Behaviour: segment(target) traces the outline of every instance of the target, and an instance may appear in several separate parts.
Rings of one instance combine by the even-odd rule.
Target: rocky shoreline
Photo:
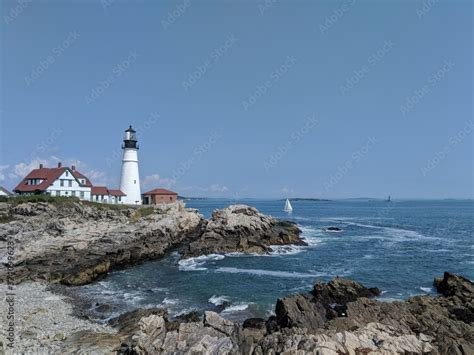
[[[162,206],[138,208],[71,201],[61,201],[57,203],[42,202],[17,204],[11,203],[0,203],[0,216],[10,222],[0,224],[0,250],[4,256],[2,263],[6,265],[6,252],[8,242],[15,244],[14,272],[13,279],[16,284],[26,281],[44,281],[69,285],[84,285],[105,276],[111,270],[137,265],[146,261],[159,259],[172,250],[178,249],[184,257],[226,252],[267,253],[271,251],[271,245],[294,244],[305,245],[304,241],[299,237],[300,231],[294,224],[280,221],[260,213],[254,208],[243,205],[235,205],[215,212],[208,221],[194,209],[189,209],[181,202]],[[5,280],[7,270],[3,267],[0,271],[0,280]]]
[[[367,288],[356,282],[341,278],[336,278],[327,283],[316,283],[310,292],[287,296],[278,300],[275,309],[276,315],[267,319],[255,318],[248,319],[241,324],[230,321],[211,311],[206,311],[202,314],[195,312],[171,319],[165,309],[138,309],[111,320],[103,326],[77,316],[68,298],[51,292],[46,284],[37,282],[25,282],[16,286],[17,310],[17,330],[20,340],[16,344],[15,353],[142,354],[316,354],[329,355],[352,354],[472,354],[474,350],[474,284],[461,276],[445,273],[444,277],[435,279],[433,284],[441,296],[416,296],[402,302],[382,302],[374,299],[380,292],[375,288]],[[0,352],[11,353],[3,341],[6,335],[3,327]],[[5,285],[0,285],[1,292],[5,291]],[[7,313],[2,309],[2,316]]]
[[[433,282],[441,296],[416,296],[402,302],[382,302],[375,299],[381,292],[376,288],[368,288],[354,281],[336,278],[327,283],[316,283],[310,292],[284,297],[276,301],[275,315],[267,319],[251,318],[239,325],[209,310],[201,314],[195,312],[174,318],[170,317],[166,309],[138,309],[111,320],[106,324],[98,324],[88,319],[80,300],[69,286],[86,284],[105,276],[109,271],[160,258],[172,250],[177,250],[184,258],[214,253],[238,252],[251,253],[270,253],[273,245],[305,244],[296,225],[269,217],[248,206],[238,205],[215,211],[208,221],[195,210],[185,208],[182,202],[166,206],[151,208],[111,207],[69,200],[56,203],[45,202],[27,203],[0,203],[0,249],[4,255],[0,288],[4,293],[8,290],[5,283],[8,242],[15,244],[14,267],[15,295],[17,307],[15,316],[17,337],[15,353],[152,354],[409,354],[474,354],[474,285],[470,280],[448,273]],[[0,352],[12,353],[6,346],[6,329],[2,327]],[[7,304],[3,302],[1,308],[4,325]]]

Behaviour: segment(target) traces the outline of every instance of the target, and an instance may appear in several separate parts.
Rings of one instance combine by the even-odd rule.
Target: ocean
[[[179,255],[175,252],[158,261],[150,262],[129,269],[112,272],[103,280],[76,289],[79,294],[92,297],[96,302],[111,306],[108,313],[101,314],[102,321],[124,312],[138,308],[166,307],[172,315],[219,307],[224,317],[240,321],[250,317],[267,317],[273,314],[277,298],[290,294],[310,291],[316,281],[327,281],[336,276],[350,278],[370,287],[377,287],[382,290],[381,301],[401,300],[417,294],[435,294],[432,286],[433,278],[447,271],[461,274],[470,279],[474,279],[474,202],[470,200],[412,200],[387,202],[379,200],[291,201],[294,209],[292,214],[283,213],[284,200],[247,200],[241,201],[216,199],[186,201],[187,207],[197,208],[205,217],[209,217],[213,210],[241,202],[256,207],[260,212],[297,223],[308,246],[280,246],[270,255],[216,254],[179,261]],[[327,232],[326,227],[341,227],[341,232]]]

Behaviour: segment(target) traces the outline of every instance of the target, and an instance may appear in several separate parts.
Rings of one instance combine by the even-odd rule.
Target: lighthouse
[[[120,190],[126,194],[125,201],[126,204],[134,204],[138,205],[142,204],[139,175],[138,160],[138,147],[137,143],[136,132],[131,125],[125,132],[122,148],[123,152],[122,168],[121,173]]]

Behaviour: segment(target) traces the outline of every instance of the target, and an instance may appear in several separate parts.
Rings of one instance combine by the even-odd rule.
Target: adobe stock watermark
[[[324,34],[328,32],[333,26],[349,12],[356,2],[356,0],[345,0],[339,7],[332,11],[331,15],[327,16],[324,21],[323,23],[319,24],[319,30],[321,34]]]
[[[148,116],[145,121],[138,126],[134,128],[136,132],[136,136],[138,141],[142,137],[144,132],[148,132],[153,126],[159,122],[160,118],[160,114],[155,112],[151,112]],[[121,160],[123,152],[121,148],[117,147],[118,148],[113,149],[110,156],[106,159],[106,163],[109,168],[116,162]]]
[[[193,72],[189,74],[187,80],[182,82],[183,88],[187,91],[191,89],[199,80],[203,78],[206,73],[213,68],[228,51],[237,43],[238,39],[232,34],[227,36],[226,41],[211,51],[208,56],[204,61],[204,62],[197,66]]]
[[[105,11],[109,8],[113,6],[116,2],[116,0],[100,0],[100,2],[104,11]]]
[[[417,15],[419,19],[423,18],[426,15],[432,10],[434,6],[438,4],[440,0],[423,0],[421,6],[417,7],[416,12]]]
[[[260,0],[258,5],[258,9],[261,16],[262,16],[269,10],[273,7],[278,0]]]
[[[15,5],[11,7],[9,13],[8,11],[8,15],[3,16],[5,24],[8,25],[18,18],[25,10],[25,9],[29,7],[30,3],[34,0],[17,0]]]
[[[76,31],[70,31],[67,36],[58,46],[54,47],[48,55],[39,62],[37,66],[33,68],[29,74],[24,78],[26,85],[29,86],[35,82],[47,71],[51,68],[64,53],[70,47],[80,38],[80,34]]]
[[[430,172],[436,168],[455,148],[459,144],[466,139],[466,137],[470,136],[474,128],[474,121],[469,121],[465,123],[464,127],[455,134],[448,139],[448,142],[442,149],[435,153],[433,157],[427,161],[427,163],[420,169],[423,176],[425,176]]]
[[[338,184],[358,163],[365,158],[368,154],[379,141],[376,137],[369,137],[363,145],[358,149],[352,153],[351,158],[347,160],[342,164],[338,166],[335,173],[333,173],[324,185],[324,188],[326,192],[328,191]]]
[[[178,168],[173,171],[172,176],[172,180],[177,181],[182,178],[185,174],[189,172],[192,168],[203,156],[205,154],[220,140],[222,139],[222,134],[218,132],[212,132],[208,138],[205,142],[194,147],[191,156],[186,160],[180,163]]]
[[[295,146],[307,135],[313,130],[313,128],[319,124],[319,120],[313,115],[308,117],[307,117],[302,127],[295,131],[291,133],[287,141],[283,144],[278,147],[275,152],[270,155],[264,162],[264,168],[266,172],[268,172],[277,165],[279,161],[285,157],[291,149]]]
[[[346,94],[361,82],[379,62],[381,62],[389,52],[391,52],[395,45],[395,43],[387,39],[382,46],[378,48],[375,52],[371,53],[367,59],[366,63],[358,69],[354,70],[352,74],[346,79],[345,84],[340,86],[339,90],[342,95]]]
[[[440,81],[452,70],[455,65],[455,62],[445,60],[442,66],[429,75],[424,85],[405,98],[405,103],[400,106],[400,111],[404,116],[411,112],[422,99],[435,88]]]
[[[168,12],[166,19],[165,19],[161,21],[161,25],[164,30],[166,30],[175,23],[177,22],[180,17],[184,15],[191,5],[191,0],[183,0],[182,3],[176,5],[174,9],[172,11]]]
[[[14,349],[15,345],[15,340],[16,336],[15,331],[15,291],[14,268],[15,245],[15,241],[13,236],[9,235],[7,238],[7,250],[6,254],[7,263],[6,267],[7,271],[6,276],[6,287],[7,289],[5,294],[6,310],[6,322],[5,326],[6,332],[6,347],[10,349]]]
[[[140,55],[133,51],[129,53],[128,57],[113,67],[112,71],[110,73],[106,78],[98,83],[85,98],[86,104],[91,104],[101,97],[106,90],[116,82],[119,78],[123,76],[126,71],[135,63],[137,59]]]
[[[263,96],[276,84],[282,79],[297,62],[295,57],[291,56],[287,56],[285,60],[281,65],[271,72],[269,78],[263,83],[258,85],[254,90],[247,98],[241,102],[244,110],[248,110],[250,108]]]

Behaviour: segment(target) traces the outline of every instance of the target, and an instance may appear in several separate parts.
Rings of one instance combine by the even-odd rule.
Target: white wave
[[[165,298],[162,302],[163,305],[174,305],[178,303],[180,301],[176,299],[173,299]]]
[[[363,256],[363,259],[373,259],[374,257],[375,256],[371,254],[367,254]]]
[[[269,248],[271,248],[271,252],[268,254],[273,255],[292,255],[301,253],[304,250],[302,246],[290,245],[273,245]]]
[[[433,289],[430,287],[419,287],[419,289],[427,293],[431,293]]]
[[[214,295],[208,299],[208,303],[209,302],[217,306],[223,305],[225,302],[229,302],[229,298],[225,296],[216,296]]]
[[[268,276],[288,278],[312,278],[316,277],[325,276],[324,274],[318,273],[311,274],[307,273],[292,272],[282,271],[269,270],[255,269],[240,269],[232,267],[221,267],[216,269],[216,272],[231,273],[238,273],[255,275],[260,276]]]
[[[211,254],[207,255],[180,260],[178,263],[180,271],[203,271],[208,269],[202,266],[210,261],[222,260],[226,256],[219,254]]]
[[[246,310],[249,306],[249,304],[244,303],[240,303],[238,304],[232,305],[224,309],[221,313],[232,313]]]

